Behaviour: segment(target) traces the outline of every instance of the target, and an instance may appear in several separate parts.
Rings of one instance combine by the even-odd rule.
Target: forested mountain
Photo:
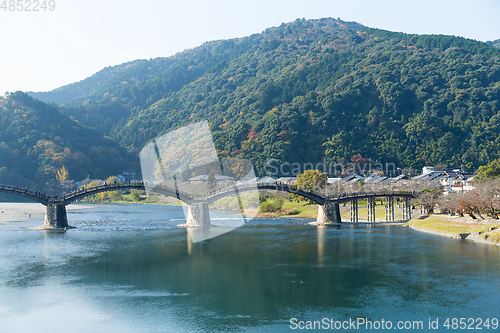
[[[127,108],[132,106],[143,105],[159,98],[159,96],[150,95],[150,92],[161,93],[161,96],[166,95],[183,87],[208,71],[216,69],[227,61],[240,55],[259,42],[258,38],[251,39],[235,48],[226,48],[224,41],[208,42],[197,48],[185,51],[168,58],[158,58],[147,60],[138,60],[103,69],[87,79],[58,88],[49,92],[28,92],[31,96],[46,102],[74,106],[83,103],[88,107],[92,108],[92,106],[101,107],[102,102],[95,104],[91,102],[101,100],[113,102],[117,96],[123,96],[123,91],[132,90],[131,100],[125,103]],[[142,87],[142,86],[145,81],[149,82]]]
[[[498,40],[488,42],[488,44],[495,47],[500,48],[500,39],[496,39]]]
[[[80,180],[88,176],[101,178],[120,173],[126,168],[131,166],[130,162],[133,161],[124,149],[110,139],[105,139],[98,131],[86,128],[62,114],[56,109],[21,92],[17,92],[0,99],[0,184],[17,185],[21,187],[29,187],[49,193],[57,189],[56,172],[64,166],[69,173],[69,179]]]
[[[168,61],[164,58],[160,58],[151,61],[141,60],[134,61],[111,67],[107,67],[90,77],[79,82],[70,84],[53,90],[49,92],[28,92],[29,95],[45,102],[70,105],[78,104],[88,99],[100,99],[107,93],[111,93],[119,89],[144,81],[153,77],[161,70],[163,66],[168,66]]]
[[[71,95],[65,99],[86,98],[81,104],[60,109],[86,126],[93,126],[136,154],[152,138],[191,122],[205,120],[210,122],[219,154],[249,158],[256,164],[258,173],[263,174],[266,160],[272,158],[291,163],[320,162],[325,156],[331,161],[349,159],[356,153],[384,163],[391,162],[399,166],[419,168],[427,164],[443,163],[449,165],[476,168],[500,156],[500,50],[485,43],[451,36],[435,35],[412,35],[369,28],[335,19],[299,20],[244,38],[212,42],[169,58],[138,62],[132,66],[137,73],[132,76],[122,65],[120,73],[102,80],[102,90],[84,81],[74,84],[75,89],[86,93]],[[151,62],[166,64],[155,69]],[[116,83],[123,79],[123,87]],[[107,76],[100,72],[94,76]]]

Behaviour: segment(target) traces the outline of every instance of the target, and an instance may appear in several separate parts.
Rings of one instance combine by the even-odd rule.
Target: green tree
[[[475,178],[475,182],[477,182],[481,181],[485,179],[491,179],[500,177],[500,159],[497,159],[486,165],[480,167],[479,166],[477,175]]]
[[[133,202],[136,202],[140,200],[140,192],[137,190],[133,189],[132,191],[131,189],[131,193],[130,196]]]
[[[209,175],[208,173],[207,183],[210,190],[215,190],[217,187],[217,185],[215,177],[215,172],[214,174],[213,170],[210,170]]]
[[[296,175],[296,182],[293,184],[297,186],[297,189],[302,190],[314,192],[319,192],[325,188],[328,178],[326,174],[318,170],[307,170],[302,174]],[[298,201],[302,199],[302,196],[294,194],[289,195]]]
[[[311,191],[315,191],[323,189],[325,186],[328,178],[326,174],[318,170],[307,170],[302,174],[296,175],[296,182],[295,184],[299,189]]]

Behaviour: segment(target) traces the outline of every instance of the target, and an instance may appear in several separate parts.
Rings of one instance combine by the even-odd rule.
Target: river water
[[[291,319],[298,321],[346,320],[360,318],[373,321],[423,321],[424,329],[409,331],[459,331],[442,327],[446,318],[500,318],[500,247],[444,238],[397,226],[348,226],[340,228],[319,228],[306,225],[311,220],[292,218],[257,218],[229,233],[195,244],[189,242],[186,230],[175,226],[184,222],[182,207],[146,205],[101,205],[90,210],[68,211],[68,219],[75,228],[64,234],[28,229],[42,224],[41,220],[0,224],[0,332],[257,332],[292,331]],[[428,330],[429,319],[439,319],[439,330]],[[214,218],[215,222],[231,217],[220,213]],[[371,331],[363,327],[344,331]],[[500,331],[490,327],[489,332]]]

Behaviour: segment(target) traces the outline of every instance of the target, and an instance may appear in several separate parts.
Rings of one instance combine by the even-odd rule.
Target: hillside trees
[[[132,159],[116,143],[104,138],[94,130],[86,128],[60,113],[54,108],[42,102],[35,100],[22,92],[16,92],[0,100],[0,177],[0,183],[7,184],[14,184],[42,189],[47,193],[59,186],[56,182],[56,177],[59,177],[59,182],[65,183],[71,177],[75,180],[83,179],[89,175],[96,178],[102,178],[119,173],[128,168]]]
[[[486,165],[482,166],[479,167],[477,175],[475,178],[475,182],[487,181],[492,179],[499,178],[500,176],[500,159],[497,159]]]
[[[193,122],[205,120],[210,122],[216,147],[220,152],[251,159],[259,176],[266,174],[266,160],[271,158],[290,163],[319,163],[325,157],[332,162],[360,154],[375,161],[419,169],[424,165],[441,163],[451,166],[461,165],[471,170],[500,157],[500,50],[483,43],[451,36],[421,36],[390,32],[332,19],[306,21],[298,20],[245,38],[211,42],[169,58],[151,60],[132,64],[129,68],[120,67],[96,76],[103,85],[85,98],[85,103],[61,110],[84,124],[95,127],[136,155],[150,139]],[[247,138],[250,128],[259,134],[256,138]],[[139,79],[132,83],[132,71]],[[118,78],[127,83],[120,86]]]
[[[441,211],[447,213],[462,215],[466,214],[475,219],[479,218],[484,219],[483,214],[495,219],[498,219],[500,214],[500,178],[490,179],[483,179],[475,184],[475,188],[469,191],[451,192],[439,199],[437,203]]]
[[[326,174],[318,170],[306,170],[301,174],[296,175],[296,182],[292,185],[295,185],[298,190],[306,191],[311,192],[318,192],[324,190],[328,178]],[[299,200],[303,199],[303,197],[299,195],[295,194],[290,194],[290,197],[294,199]]]

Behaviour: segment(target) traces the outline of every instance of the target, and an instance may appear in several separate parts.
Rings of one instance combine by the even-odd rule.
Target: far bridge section
[[[262,183],[244,184],[237,186],[228,187],[209,194],[204,200],[209,204],[223,197],[231,194],[240,193],[255,189],[255,185],[259,190],[273,190],[286,192],[302,196],[318,204],[318,210],[317,221],[312,224],[318,225],[334,225],[342,223],[340,213],[340,204],[350,202],[351,206],[350,222],[355,223],[359,223],[359,216],[358,201],[363,200],[367,200],[367,221],[370,223],[375,223],[375,202],[376,198],[385,198],[385,221],[394,223],[395,219],[394,198],[401,198],[402,204],[402,216],[403,220],[407,220],[411,219],[411,199],[416,197],[415,192],[405,191],[356,192],[333,195],[326,195],[317,192],[299,188],[295,185],[290,185],[279,182],[272,182],[270,183]]]
[[[386,222],[395,222],[394,205],[394,198],[402,198],[402,216],[403,220],[407,220],[411,219],[411,199],[416,197],[416,193],[409,191],[390,191],[368,192],[359,192],[345,193],[334,195],[325,195],[316,192],[298,188],[296,185],[289,185],[282,183],[274,182],[276,183],[260,184],[257,188],[264,189],[283,191],[303,196],[318,204],[318,213],[316,222],[311,223],[315,225],[337,225],[342,223],[339,204],[351,202],[350,217],[350,223],[359,223],[359,216],[358,201],[367,199],[367,221],[370,223],[375,223],[375,214],[376,198],[384,198],[385,202]]]
[[[345,193],[335,196],[328,196],[326,200],[336,206],[335,211],[339,211],[339,204],[350,202],[350,223],[359,223],[359,216],[358,201],[363,200],[367,200],[367,223],[376,223],[375,212],[376,202],[374,201],[378,198],[384,198],[385,204],[385,222],[395,222],[395,217],[394,198],[401,198],[402,204],[402,219],[407,220],[411,219],[412,212],[411,207],[411,199],[416,197],[416,193],[409,191],[380,191],[378,192],[359,192]],[[338,215],[338,220],[340,223],[340,215]],[[328,218],[328,213],[324,213]],[[319,212],[318,214],[318,223],[319,221]],[[332,216],[333,218],[337,218],[337,216]]]

